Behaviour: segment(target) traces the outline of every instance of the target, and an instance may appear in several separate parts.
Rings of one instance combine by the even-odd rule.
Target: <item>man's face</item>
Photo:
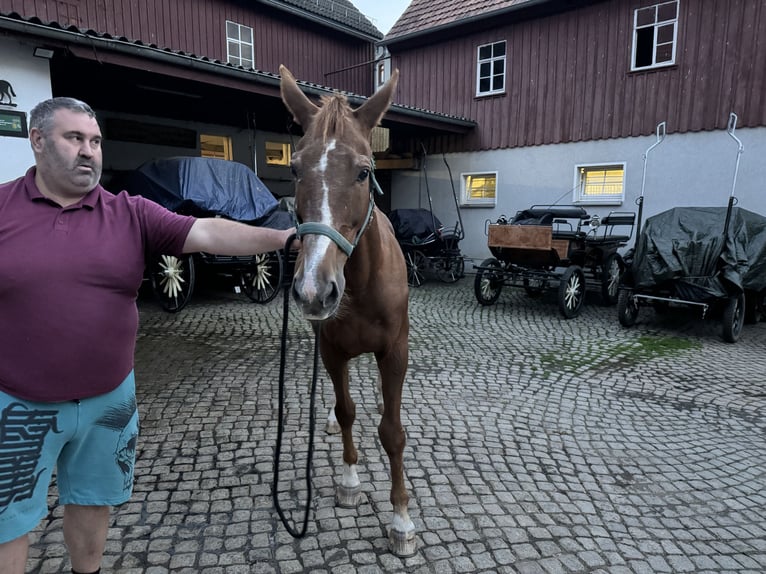
[[[102,169],[102,137],[97,121],[88,114],[61,109],[53,115],[53,127],[47,135],[35,129],[31,135],[32,145],[37,157],[37,169],[50,189],[60,195],[70,197],[82,197],[98,184]]]

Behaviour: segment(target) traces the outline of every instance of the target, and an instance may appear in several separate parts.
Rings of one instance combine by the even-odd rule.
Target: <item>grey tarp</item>
[[[659,287],[672,289],[675,295],[683,299],[695,301],[724,297],[747,289],[760,291],[766,288],[766,217],[738,207],[733,207],[727,237],[723,237],[727,207],[677,207],[648,218],[638,241],[631,270],[634,287],[640,291]]]

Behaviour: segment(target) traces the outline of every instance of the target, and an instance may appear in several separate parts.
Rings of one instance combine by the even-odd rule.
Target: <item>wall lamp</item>
[[[55,53],[53,49],[41,47],[35,47],[33,54],[36,57],[51,60]]]

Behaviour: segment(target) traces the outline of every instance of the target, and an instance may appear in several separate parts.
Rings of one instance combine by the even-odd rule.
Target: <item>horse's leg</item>
[[[393,347],[388,353],[377,356],[384,408],[378,430],[381,442],[389,458],[392,484],[390,498],[393,508],[393,517],[389,535],[389,542],[392,552],[398,556],[409,556],[416,553],[415,527],[408,513],[408,495],[404,484],[403,455],[406,439],[400,416],[402,389],[407,366],[408,356],[407,340],[406,335],[402,341]]]
[[[353,441],[352,429],[355,418],[355,404],[350,396],[349,387],[349,378],[348,359],[323,348],[322,357],[325,367],[333,383],[335,395],[335,402],[334,413],[342,435],[344,469],[341,480],[336,489],[336,505],[343,507],[357,507],[361,499],[361,485],[356,468],[358,460],[358,454]]]
[[[325,430],[327,434],[337,434],[341,432],[341,429],[335,414],[335,406],[333,405],[329,411]]]

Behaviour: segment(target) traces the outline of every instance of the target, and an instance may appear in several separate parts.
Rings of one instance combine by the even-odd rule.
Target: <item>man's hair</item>
[[[36,128],[41,131],[44,135],[48,135],[52,129],[53,117],[56,111],[63,109],[86,114],[90,117],[95,119],[96,115],[92,108],[84,102],[70,97],[56,97],[42,101],[31,110],[30,115],[29,129]]]

